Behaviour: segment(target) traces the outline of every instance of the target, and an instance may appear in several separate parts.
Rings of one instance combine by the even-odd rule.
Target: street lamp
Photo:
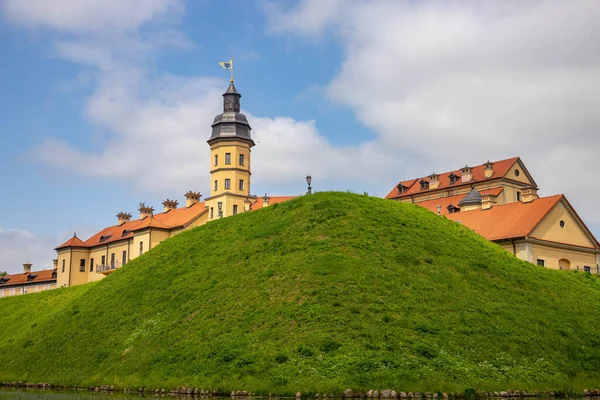
[[[222,218],[223,215],[222,210],[222,205],[223,205],[222,201],[220,201],[217,203],[218,207],[218,214],[219,218]]]
[[[309,174],[307,177],[306,175],[306,181],[308,185],[308,189],[307,194],[311,194],[312,192],[311,184],[312,178]]]

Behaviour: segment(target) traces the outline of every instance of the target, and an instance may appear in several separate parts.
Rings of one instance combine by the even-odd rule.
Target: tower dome
[[[248,142],[252,148],[255,144],[251,137],[251,127],[245,115],[240,112],[240,102],[241,94],[238,93],[233,82],[231,82],[227,90],[223,95],[223,112],[215,117],[212,125],[212,133],[208,143],[211,144],[223,139],[240,139]]]

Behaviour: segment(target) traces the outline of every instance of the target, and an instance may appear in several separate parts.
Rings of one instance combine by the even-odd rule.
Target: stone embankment
[[[568,392],[512,390],[488,392],[478,392],[471,389],[461,393],[406,392],[402,391],[398,392],[392,389],[370,390],[365,392],[346,389],[343,393],[337,394],[329,393],[319,393],[312,395],[296,392],[295,399],[314,397],[316,399],[354,398],[369,399],[403,399],[426,400],[441,400],[471,398],[513,399],[520,398],[600,398],[600,389],[586,389],[582,392]],[[92,392],[118,392],[166,396],[185,396],[190,398],[223,397],[228,395],[215,390],[184,387],[171,389],[159,388],[118,388],[111,385],[106,385],[83,387],[16,381],[8,382],[0,382],[0,387],[24,389],[57,390],[86,390]],[[291,398],[295,397],[274,394],[262,395],[242,390],[229,392],[229,397],[239,400],[256,397],[266,397],[270,399]]]

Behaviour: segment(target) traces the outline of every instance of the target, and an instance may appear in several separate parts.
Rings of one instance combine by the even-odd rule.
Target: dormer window
[[[101,243],[111,238],[113,236],[111,235],[102,235],[100,238],[99,242]]]
[[[457,183],[460,178],[459,176],[453,173],[449,174],[450,184],[454,184]]]
[[[124,230],[122,233],[122,237],[124,237],[130,234],[132,232],[129,230]]]
[[[428,190],[429,188],[429,182],[425,180],[421,180],[420,183],[420,189],[423,190]]]
[[[460,212],[460,208],[455,206],[451,204],[450,203],[447,207],[448,213],[451,214]]]
[[[400,184],[397,186],[398,192],[399,194],[403,194],[408,188],[402,184]]]

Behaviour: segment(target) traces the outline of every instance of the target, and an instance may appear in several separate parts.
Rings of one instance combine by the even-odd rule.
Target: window
[[[140,242],[139,249],[139,255],[142,255],[143,253],[143,242]]]
[[[217,191],[218,189],[218,182],[216,179],[214,182],[214,191]]]
[[[115,253],[111,253],[111,267],[114,267],[115,265]]]
[[[421,190],[425,190],[429,189],[429,182],[425,181],[426,180],[421,180],[420,182],[420,186]]]
[[[587,272],[591,273],[591,267],[589,266],[584,266],[584,271]]]
[[[231,179],[227,178],[225,180],[224,188],[225,190],[229,190],[230,188],[230,180]]]
[[[127,251],[125,250],[123,250],[122,255],[122,265],[125,265],[127,261]]]
[[[242,191],[244,190],[244,181],[245,180],[241,179],[239,181],[239,190]]]
[[[562,229],[563,227],[564,229],[565,223],[562,219],[559,223],[559,225]]]
[[[85,267],[85,259],[80,259],[80,272],[85,272],[86,268]]]
[[[541,259],[537,259],[537,265],[540,266],[545,266],[545,260]]]
[[[238,212],[238,207],[237,205],[233,205],[233,215],[236,215]]]
[[[521,201],[522,199],[521,192],[519,191],[516,192],[517,201]]]
[[[245,164],[245,156],[244,154],[240,154],[239,157],[239,164],[240,166],[244,166]]]
[[[93,272],[94,268],[94,258],[91,258],[90,261],[90,272]]]
[[[104,266],[105,266],[106,261],[106,257],[104,254],[101,258],[101,265]]]
[[[214,155],[214,166],[217,166],[218,164],[218,155]]]
[[[230,165],[231,163],[231,153],[225,153],[225,163],[226,165]]]
[[[520,171],[517,169],[514,170],[514,175],[518,177],[520,175]]]
[[[450,184],[454,184],[458,181],[460,177],[457,175],[453,173],[449,174]]]
[[[407,188],[407,187],[401,184],[400,183],[397,187],[399,195],[400,194],[401,194],[405,192]]]
[[[63,258],[62,263],[62,273],[66,272],[65,271],[65,261]]]
[[[210,218],[213,219],[214,215],[214,209],[212,206],[210,209]]]

